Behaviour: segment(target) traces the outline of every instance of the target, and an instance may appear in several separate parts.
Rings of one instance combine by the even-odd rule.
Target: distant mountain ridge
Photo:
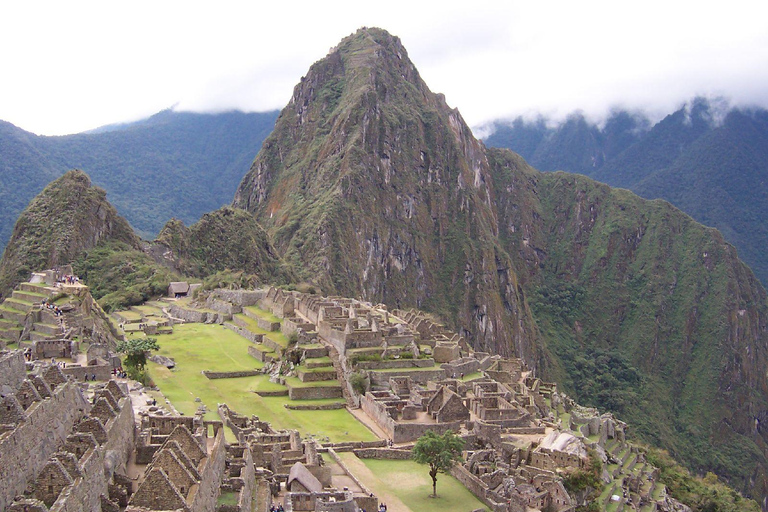
[[[29,201],[49,183],[71,169],[76,168],[86,171],[94,183],[107,191],[111,202],[143,238],[156,236],[167,221],[174,216],[191,225],[205,213],[229,203],[239,180],[247,170],[265,138],[272,130],[278,112],[253,113],[231,112],[204,114],[166,110],[141,121],[108,127],[88,133],[53,137],[35,135],[0,120],[0,248],[6,244],[16,219]]]
[[[621,111],[613,112],[602,129],[576,113],[557,126],[548,127],[544,120],[528,121],[519,118],[509,122],[498,121],[493,124],[494,132],[484,140],[488,146],[509,148],[519,153],[536,168],[547,171],[558,170],[579,173],[616,187],[627,188],[648,199],[658,198],[667,200],[703,224],[717,228],[738,249],[740,257],[748,264],[764,284],[768,285],[768,198],[768,110],[727,108],[703,98],[697,98],[654,125],[641,115]]]

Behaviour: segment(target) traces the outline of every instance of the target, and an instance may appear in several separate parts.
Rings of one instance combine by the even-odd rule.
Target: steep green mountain
[[[0,262],[0,290],[5,295],[18,283],[29,278],[31,272],[71,263],[80,253],[107,241],[118,241],[133,249],[139,249],[140,241],[129,225],[108,202],[104,190],[92,186],[89,177],[80,170],[72,170],[55,180],[33,199],[17,220],[13,233]]]
[[[768,241],[768,228],[765,221],[768,215],[768,112],[761,110],[730,109],[723,115],[723,109],[703,99],[696,99],[687,106],[668,116],[648,130],[644,118],[623,112],[616,112],[601,129],[576,114],[559,126],[548,128],[542,119],[530,123],[518,118],[510,123],[495,123],[495,132],[485,140],[489,146],[508,148],[519,152],[535,167],[545,170],[562,170],[581,173],[614,186],[627,188],[644,197],[665,199],[706,225],[718,228],[728,241],[736,246],[742,259],[747,262],[764,284],[768,283],[768,255],[764,249]]]
[[[134,123],[112,126],[94,132],[58,137],[37,136],[0,121],[0,247],[8,241],[15,220],[28,202],[51,181],[69,169],[78,168],[87,172],[96,184],[108,192],[113,203],[143,237],[153,237],[171,217],[177,217],[188,223],[196,222],[203,213],[217,208],[229,202],[239,181],[274,124],[277,112],[257,113],[230,112],[215,114],[204,114],[164,111],[148,119]]]
[[[473,137],[459,113],[426,87],[398,39],[379,29],[362,29],[341,42],[302,79],[235,195],[234,205],[253,213],[272,238],[277,252],[306,280],[320,284],[325,292],[357,296],[402,307],[417,306],[439,314],[479,349],[522,356],[543,377],[556,379],[581,400],[615,408],[638,427],[638,435],[669,449],[697,471],[715,470],[737,487],[759,497],[767,492],[768,434],[761,425],[768,415],[768,383],[764,369],[768,352],[766,291],[716,230],[706,228],[665,202],[644,200],[627,191],[613,189],[582,176],[538,172],[508,150],[487,149]],[[623,153],[638,131],[632,117],[616,119],[617,133],[610,138],[610,157]],[[575,131],[568,141],[591,140]]]
[[[205,214],[198,222],[187,228],[180,220],[173,219],[167,223],[149,250],[155,256],[155,260],[164,262],[170,267],[185,275],[204,277],[226,270],[238,271],[253,275],[263,283],[283,284],[293,282],[294,278],[292,271],[283,264],[272,246],[264,229],[258,224],[253,216],[242,210],[229,207],[225,207]]]

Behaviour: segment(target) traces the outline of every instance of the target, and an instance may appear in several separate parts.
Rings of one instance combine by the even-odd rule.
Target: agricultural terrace
[[[322,438],[328,437],[332,442],[377,440],[376,436],[349,413],[345,408],[325,411],[293,410],[285,408],[285,404],[321,404],[340,401],[338,399],[316,400],[291,400],[286,396],[259,396],[256,391],[276,391],[287,390],[285,386],[270,382],[268,375],[210,380],[202,374],[202,370],[221,371],[237,371],[261,368],[263,364],[249,355],[247,349],[249,342],[244,338],[220,325],[189,323],[174,326],[174,333],[156,336],[160,347],[158,354],[172,358],[176,363],[176,368],[170,370],[160,365],[149,362],[148,367],[152,380],[180,413],[192,415],[200,404],[194,400],[198,397],[208,410],[207,418],[218,419],[216,412],[218,403],[225,403],[231,408],[245,415],[257,415],[260,419],[270,422],[276,429],[297,429],[304,435],[311,434]]]

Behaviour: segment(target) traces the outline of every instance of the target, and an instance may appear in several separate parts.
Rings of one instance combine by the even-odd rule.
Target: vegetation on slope
[[[109,203],[103,190],[92,186],[89,177],[81,171],[73,170],[48,185],[27,207],[16,222],[11,240],[5,250],[0,267],[0,293],[7,294],[20,282],[29,278],[31,272],[69,263],[83,251],[91,248],[102,242],[112,240],[121,241],[129,247],[138,248],[139,241],[128,224]]]
[[[644,116],[621,111],[615,112],[602,128],[590,123],[577,113],[556,127],[548,127],[543,119],[527,122],[522,119],[493,123],[494,133],[485,140],[489,146],[509,148],[519,153],[536,168],[548,171],[561,170],[583,174],[614,186],[631,189],[642,197],[666,199],[702,223],[719,229],[728,241],[738,247],[741,258],[748,263],[764,284],[768,284],[768,255],[764,250],[768,237],[768,227],[764,221],[768,215],[768,189],[764,186],[768,163],[768,112],[761,109],[724,109],[715,102],[698,98],[651,127]]]
[[[715,470],[741,489],[747,488],[756,468],[765,467],[764,439],[752,429],[753,417],[734,410],[734,404],[748,404],[752,411],[765,411],[767,407],[764,385],[766,304],[765,291],[717,231],[701,226],[663,201],[647,202],[628,192],[607,187],[583,177],[561,173],[545,173],[525,183],[503,168],[525,165],[511,153],[498,153],[497,181],[517,188],[529,208],[513,210],[509,197],[500,203],[500,217],[508,219],[506,238],[513,245],[520,225],[531,236],[519,246],[519,256],[530,273],[525,290],[550,359],[540,362],[543,374],[560,382],[582,403],[618,411],[646,441],[666,448],[697,471]]]
[[[242,210],[229,207],[225,207],[205,214],[198,222],[187,228],[179,221],[174,219],[167,224],[153,244],[153,253],[162,253],[170,265],[178,269],[182,274],[203,277],[226,271],[233,271],[252,276],[261,281],[278,284],[291,282],[293,273],[281,260],[272,246],[266,233],[253,216]]]
[[[109,312],[140,304],[154,297],[166,295],[170,281],[180,280],[179,276],[167,268],[156,263],[150,256],[119,241],[109,241],[82,253],[73,263],[73,269],[89,287],[91,292],[105,311]]]

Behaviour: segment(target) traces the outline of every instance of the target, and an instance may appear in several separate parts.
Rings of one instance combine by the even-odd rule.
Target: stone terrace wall
[[[235,332],[245,338],[252,343],[257,344],[262,343],[263,339],[263,335],[255,333],[247,329],[244,324],[245,322],[239,318],[236,317],[232,319],[234,323],[225,323],[224,326],[229,329]]]
[[[289,390],[289,396],[291,400],[307,400],[331,398],[342,398],[342,391],[340,387],[291,387]]]
[[[25,362],[22,350],[13,350],[15,351],[0,352],[0,389],[4,386],[10,387],[14,392],[18,389],[26,375],[26,369]]]
[[[232,378],[249,377],[256,376],[262,373],[260,370],[246,370],[242,371],[222,372],[216,372],[205,370],[201,372],[210,380],[217,379]]]
[[[208,312],[192,309],[184,308],[174,303],[170,308],[170,312],[171,316],[188,322],[203,323],[223,323],[231,319],[231,315],[225,313],[215,312]]]
[[[76,384],[71,381],[57,386],[52,396],[30,406],[27,410],[27,418],[13,430],[0,437],[0,510],[5,510],[14,497],[24,491],[28,481],[39,473],[50,457],[64,442],[74,426],[90,408]]]
[[[411,450],[380,448],[367,448],[365,449],[357,449],[353,450],[354,454],[359,458],[379,459],[390,460],[409,460],[412,456]]]

